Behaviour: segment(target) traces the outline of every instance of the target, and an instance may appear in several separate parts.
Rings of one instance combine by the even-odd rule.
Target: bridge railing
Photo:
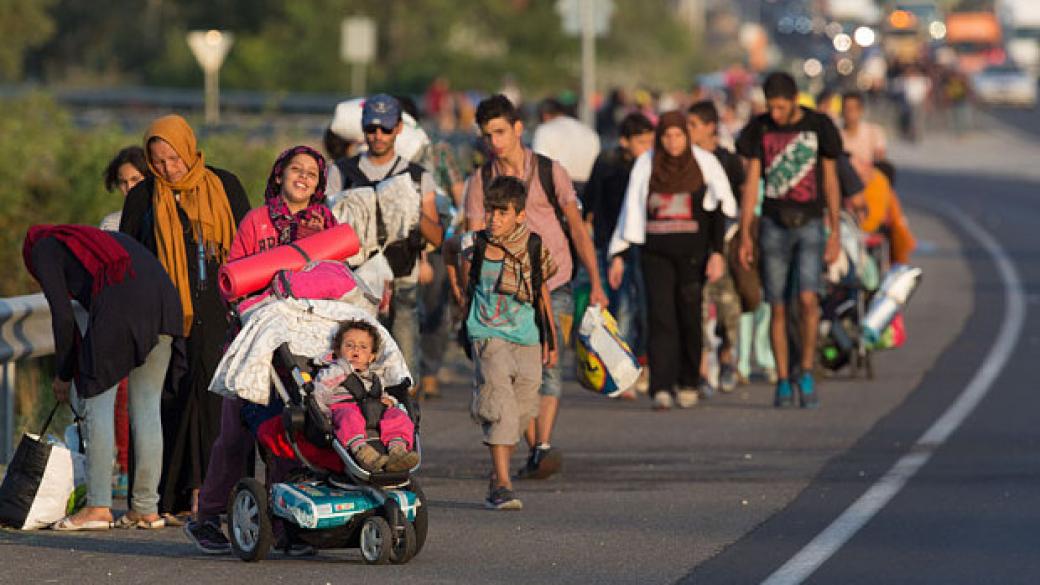
[[[16,385],[16,365],[18,361],[51,355],[55,350],[50,309],[45,297],[41,292],[37,294],[0,298],[0,365],[2,369],[0,381],[0,456],[5,464],[12,457],[15,443],[14,430]],[[81,328],[85,326],[87,312],[74,302],[77,320]]]

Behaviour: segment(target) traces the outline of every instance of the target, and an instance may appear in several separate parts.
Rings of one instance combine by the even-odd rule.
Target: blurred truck
[[[993,12],[976,11],[974,12],[955,12],[948,15],[946,23],[946,43],[955,50],[957,68],[964,73],[970,75],[980,72],[988,66],[1003,63],[1007,57],[1002,44],[1003,37],[999,21]]]
[[[997,3],[997,13],[1004,26],[1007,52],[1011,60],[1035,79],[1040,75],[1040,0],[1002,0]]]
[[[935,25],[942,25],[941,14],[935,2],[928,0],[893,2],[887,4],[888,10],[882,23],[882,45],[886,59],[890,67],[897,69],[910,65],[922,65],[928,58],[931,44],[941,38],[941,34],[945,32],[943,27],[939,28]]]

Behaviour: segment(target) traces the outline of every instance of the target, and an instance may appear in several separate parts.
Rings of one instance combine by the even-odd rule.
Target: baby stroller
[[[859,228],[855,217],[845,211],[841,215],[841,240],[842,258],[828,270],[825,289],[820,302],[821,314],[818,339],[818,363],[827,371],[836,373],[847,367],[851,377],[858,377],[862,372],[868,380],[874,377],[870,346],[862,333],[860,324],[871,294],[878,286],[877,267],[874,259],[868,251],[867,239]]]
[[[299,466],[285,479],[267,486],[250,476],[240,480],[230,495],[228,509],[228,531],[234,554],[244,561],[262,560],[274,542],[273,522],[279,518],[285,530],[285,544],[306,543],[317,549],[359,548],[366,564],[406,563],[423,549],[428,523],[427,501],[415,473],[422,463],[418,408],[407,392],[413,383],[399,349],[387,331],[368,312],[351,303],[340,300],[281,298],[275,295],[245,309],[241,317],[242,328],[224,355],[211,388],[234,393],[251,402],[243,408],[243,422],[256,435],[262,459],[270,466],[274,457],[293,460]],[[332,336],[341,321],[360,318],[374,325],[381,334],[381,349],[373,368],[383,381],[387,392],[396,398],[415,423],[414,445],[421,461],[410,470],[399,472],[368,472],[356,463],[348,449],[336,439],[330,419],[321,409],[313,396],[313,377],[323,361],[327,361]],[[387,451],[379,439],[378,421],[367,421],[368,442],[383,454]]]

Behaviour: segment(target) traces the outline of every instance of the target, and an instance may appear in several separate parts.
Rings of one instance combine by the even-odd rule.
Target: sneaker
[[[819,405],[818,395],[814,390],[814,379],[810,373],[806,372],[801,375],[797,384],[798,388],[798,394],[801,408],[816,409]]]
[[[184,525],[184,532],[200,552],[209,555],[223,555],[231,553],[231,544],[218,525],[210,521],[201,521],[191,520]]]
[[[670,392],[662,390],[657,392],[653,397],[653,403],[652,407],[654,410],[663,411],[670,410],[673,406],[674,401]]]
[[[562,464],[562,453],[557,449],[541,445],[531,450],[528,460],[524,467],[519,470],[516,477],[518,479],[545,479],[558,472]]]
[[[776,384],[774,403],[774,407],[794,406],[794,397],[789,379],[779,379]]]
[[[517,498],[512,490],[501,485],[490,490],[485,502],[485,507],[489,509],[502,510],[521,510],[523,506],[521,501]]]
[[[680,388],[677,393],[677,406],[682,409],[693,408],[699,401],[700,397],[697,390],[690,388]]]
[[[353,457],[362,468],[370,472],[377,472],[382,470],[388,461],[388,457],[379,453],[375,448],[366,443],[362,443],[353,450]]]
[[[697,391],[700,395],[701,398],[706,400],[711,398],[716,394],[715,388],[707,378],[701,378],[698,383],[697,387]]]
[[[737,387],[738,381],[738,375],[736,369],[730,364],[723,364],[720,366],[719,381],[720,390],[724,393],[732,392]]]
[[[384,469],[388,472],[397,472],[410,470],[418,464],[420,458],[418,453],[414,451],[410,451],[403,445],[396,441],[389,450],[389,454]]]

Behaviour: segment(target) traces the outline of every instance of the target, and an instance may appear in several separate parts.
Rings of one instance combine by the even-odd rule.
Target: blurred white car
[[[987,104],[1003,104],[1031,108],[1035,107],[1038,93],[1037,80],[1013,64],[1006,63],[998,65],[992,65],[975,74],[972,78],[974,92],[979,102]]]

